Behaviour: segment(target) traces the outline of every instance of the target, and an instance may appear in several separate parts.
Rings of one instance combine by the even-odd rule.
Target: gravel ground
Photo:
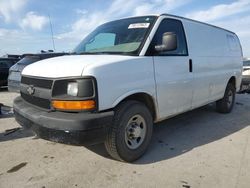
[[[139,187],[200,188],[198,187],[207,188],[250,188],[250,182],[250,94],[237,94],[235,108],[231,114],[218,114],[215,110],[214,104],[209,105],[173,118],[155,125],[153,138],[150,146],[147,152],[142,158],[131,164],[115,161],[108,156],[102,144],[90,147],[65,145],[47,141],[35,137],[33,133],[27,130],[18,130],[14,132],[9,130],[20,126],[15,122],[11,109],[13,99],[17,94],[9,93],[5,90],[0,90],[0,102],[5,105],[2,109],[4,115],[0,115],[0,188],[8,188],[12,187],[16,188],[25,187],[32,188],[36,187],[41,188],[74,187]]]

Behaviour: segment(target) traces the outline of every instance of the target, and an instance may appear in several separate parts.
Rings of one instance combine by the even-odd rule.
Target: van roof
[[[169,16],[175,18],[184,19],[182,20],[187,20],[198,23],[203,24],[219,29],[226,31],[235,35],[237,34],[233,32],[224,28],[217,26],[207,23],[200,21],[195,20],[188,18],[184,17],[171,14],[164,13],[162,14],[151,14],[136,16],[126,17],[118,19],[116,20],[120,20],[130,18],[140,17],[149,16],[154,16],[158,17],[163,16]],[[114,19],[113,21],[115,21]]]
[[[235,35],[237,35],[235,33],[231,31],[217,26],[203,22],[195,20],[188,18],[187,18],[180,16],[169,14],[162,14],[157,16],[169,16],[181,19],[188,20],[194,22],[201,23],[199,24],[204,24],[209,26],[214,27],[218,29],[222,29],[223,30],[231,33]]]

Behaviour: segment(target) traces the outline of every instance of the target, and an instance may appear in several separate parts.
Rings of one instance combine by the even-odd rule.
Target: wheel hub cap
[[[134,137],[139,137],[141,134],[141,129],[137,126],[134,130]]]
[[[125,142],[128,147],[128,148],[132,149],[136,149],[143,143],[146,133],[146,123],[144,119],[141,115],[133,115],[128,122],[126,127],[125,138]]]

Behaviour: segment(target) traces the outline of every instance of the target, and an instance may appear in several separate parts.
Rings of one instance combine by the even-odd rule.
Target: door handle
[[[189,59],[189,72],[193,72],[193,66],[192,59]]]

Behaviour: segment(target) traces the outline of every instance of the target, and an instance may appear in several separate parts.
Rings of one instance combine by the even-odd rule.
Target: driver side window
[[[188,54],[187,46],[186,41],[184,30],[182,25],[181,21],[173,19],[171,19],[167,18],[169,19],[164,19],[160,24],[151,43],[148,53],[152,55],[165,56],[187,56]],[[166,33],[167,32],[172,32],[176,34],[177,38],[177,49],[172,51],[168,51],[158,52],[156,54],[154,49],[156,45],[161,45],[162,43],[162,38],[164,33]]]

